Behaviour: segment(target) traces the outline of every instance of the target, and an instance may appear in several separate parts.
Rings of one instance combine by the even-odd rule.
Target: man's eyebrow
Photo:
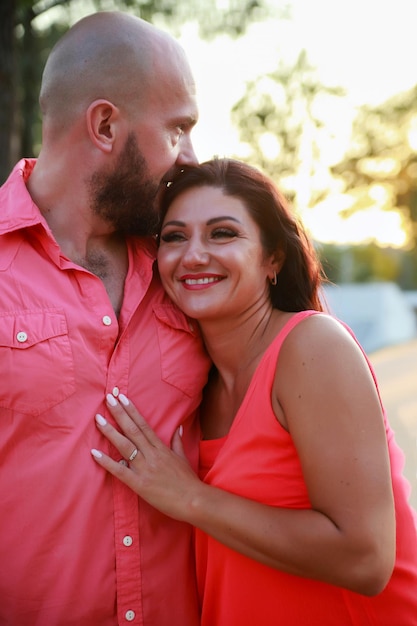
[[[192,127],[196,125],[198,121],[198,116],[196,115],[189,115],[185,116],[182,116],[174,119],[173,122],[174,125],[185,125],[188,127]]]

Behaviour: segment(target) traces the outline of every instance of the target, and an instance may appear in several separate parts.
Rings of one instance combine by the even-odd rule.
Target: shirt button
[[[126,547],[130,547],[132,545],[133,541],[132,537],[130,536],[125,536],[123,539],[123,543]]]
[[[110,316],[105,315],[102,319],[103,324],[107,326],[110,326],[112,324],[112,320]]]
[[[22,332],[18,332],[16,336],[17,341],[21,343],[26,342],[28,337],[26,332],[20,331]]]
[[[115,386],[112,391],[112,395],[117,398],[120,392],[119,388],[116,386]]]
[[[125,614],[125,619],[128,621],[133,621],[135,618],[135,612],[132,610],[128,610]]]

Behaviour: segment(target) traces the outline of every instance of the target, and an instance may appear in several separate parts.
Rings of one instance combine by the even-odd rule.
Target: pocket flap
[[[40,342],[62,335],[67,334],[67,324],[65,316],[62,311],[54,310],[27,310],[25,311],[15,311],[8,313],[2,313],[0,316],[0,346],[21,349],[26,349]]]

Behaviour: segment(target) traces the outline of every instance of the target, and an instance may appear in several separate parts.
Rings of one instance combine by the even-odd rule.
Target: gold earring
[[[275,270],[274,269],[274,274],[272,278],[270,279],[270,283],[272,286],[276,286],[277,284],[277,274]]]

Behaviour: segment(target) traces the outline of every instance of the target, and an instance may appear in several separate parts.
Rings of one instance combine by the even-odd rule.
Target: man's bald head
[[[100,99],[108,100],[121,109],[137,110],[152,81],[156,79],[158,70],[164,70],[164,59],[175,66],[177,60],[188,75],[184,80],[191,80],[191,75],[183,51],[174,39],[142,19],[120,12],[98,12],[80,20],[61,38],[52,50],[44,70],[40,95],[40,104],[45,123],[52,125],[56,131],[65,128],[95,100]]]

